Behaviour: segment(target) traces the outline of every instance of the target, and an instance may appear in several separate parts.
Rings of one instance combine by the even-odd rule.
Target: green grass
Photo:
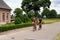
[[[43,23],[45,24],[49,24],[57,22],[60,22],[60,19],[56,19],[58,18],[54,19],[43,19]]]
[[[56,38],[56,40],[60,40],[60,33],[59,33]]]

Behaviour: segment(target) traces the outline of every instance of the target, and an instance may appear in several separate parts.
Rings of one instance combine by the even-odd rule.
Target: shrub
[[[0,26],[0,32],[11,30],[19,28],[22,28],[34,25],[30,22],[29,23],[25,23],[13,25],[4,25]]]

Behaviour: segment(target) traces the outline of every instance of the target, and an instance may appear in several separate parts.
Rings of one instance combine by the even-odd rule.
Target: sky
[[[22,8],[21,7],[22,0],[3,0],[7,3],[6,4],[10,6],[12,10],[11,13],[13,13],[14,9],[18,8]],[[55,9],[59,15],[60,13],[60,0],[50,0],[51,2],[51,3],[50,9],[52,9],[50,10]]]

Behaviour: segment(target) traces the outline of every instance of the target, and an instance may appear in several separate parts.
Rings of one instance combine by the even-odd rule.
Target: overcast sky
[[[22,0],[4,0],[11,8],[13,11],[15,8],[19,8],[17,7],[21,8],[21,4]],[[51,0],[51,4],[50,9],[55,9],[59,15],[60,11],[60,0]]]

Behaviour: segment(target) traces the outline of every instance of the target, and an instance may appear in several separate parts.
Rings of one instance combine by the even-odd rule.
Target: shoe
[[[36,29],[33,29],[33,31],[36,31]]]
[[[38,28],[39,31],[41,28]]]

